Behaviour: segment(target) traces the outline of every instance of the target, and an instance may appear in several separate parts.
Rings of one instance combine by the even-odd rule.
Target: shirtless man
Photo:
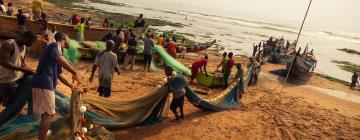
[[[13,39],[7,40],[2,43],[0,50],[0,104],[6,107],[10,104],[15,97],[15,93],[18,86],[21,82],[21,80],[25,75],[30,74],[34,74],[33,70],[26,67],[25,63],[25,59],[26,47],[30,47],[37,37],[33,32],[27,31],[21,36],[15,40]]]

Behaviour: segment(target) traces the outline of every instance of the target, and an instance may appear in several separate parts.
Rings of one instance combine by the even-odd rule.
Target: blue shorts
[[[99,92],[99,96],[108,97],[112,96],[111,95],[111,88],[108,88],[100,86],[99,87],[97,91]]]

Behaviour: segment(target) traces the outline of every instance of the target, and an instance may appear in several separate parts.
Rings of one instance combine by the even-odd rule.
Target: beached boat
[[[4,16],[0,16],[0,38],[15,38],[18,36],[18,32],[17,21],[16,17]],[[85,39],[91,41],[102,40],[103,37],[110,32],[115,32],[115,29],[111,29],[99,28],[93,27],[95,28],[90,28],[85,31]],[[57,29],[57,30],[65,33],[69,35],[70,38],[75,39],[77,38],[77,30],[72,27],[74,26],[71,25],[49,22],[48,27],[48,29],[52,29],[55,25]],[[41,33],[40,25],[33,20],[27,20],[26,24],[26,28],[36,33]]]
[[[317,62],[314,56],[309,54],[308,55],[304,54],[300,55],[300,49],[297,54],[289,58],[286,65],[286,70],[289,75],[290,78],[296,80],[308,81],[310,78],[312,74],[314,67],[315,65],[316,67],[316,62]]]
[[[224,80],[223,75],[222,73],[218,73],[210,74],[206,75],[205,73],[199,73],[197,77],[196,78],[197,82],[201,85],[208,87],[216,87],[223,86],[224,84]]]
[[[83,48],[79,48],[80,53],[81,53],[83,58],[89,58],[87,59],[95,58],[98,51],[100,50],[104,50],[105,48],[105,43],[97,41],[93,42],[89,41],[85,41],[85,42],[80,43],[82,47]],[[188,45],[178,45],[187,47],[187,53],[190,53],[202,51],[212,46],[216,41],[214,39],[214,41],[207,43],[198,44]],[[142,58],[143,54],[143,45],[140,45],[138,48],[138,58]],[[119,56],[125,56],[126,50],[127,50],[127,46],[128,45],[124,44],[121,49],[121,55]],[[180,50],[178,50],[178,53],[180,53]]]
[[[214,40],[212,41],[207,43],[193,44],[181,44],[176,46],[178,46],[177,51],[179,54],[181,51],[180,45],[181,46],[183,46],[187,48],[186,52],[187,51],[188,52],[192,52],[192,53],[201,51],[205,50],[209,48],[216,43],[216,40]]]

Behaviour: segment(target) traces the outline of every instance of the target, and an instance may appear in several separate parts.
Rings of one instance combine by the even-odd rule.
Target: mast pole
[[[295,42],[295,51],[298,43],[298,41],[300,36],[303,28],[303,26],[307,17],[310,7],[312,3],[312,0],[310,0],[309,4],[307,8],[307,10],[305,14],[304,18],[302,22],[302,24],[299,31],[297,38]],[[286,87],[286,84],[292,68],[295,60],[297,59],[295,58],[299,56],[296,55],[298,54],[296,51],[296,54],[290,66],[284,82],[282,87],[281,92],[282,93],[284,88]]]

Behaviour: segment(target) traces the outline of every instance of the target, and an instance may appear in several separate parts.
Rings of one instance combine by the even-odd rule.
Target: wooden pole
[[[310,0],[308,7],[306,12],[301,26],[296,40],[295,45],[295,51],[298,43],[298,41],[300,36],[303,28],[303,26],[305,22],[306,18],[308,14],[308,12],[310,8],[312,1],[313,0]],[[286,87],[286,84],[292,68],[295,60],[296,60],[296,57],[298,57],[297,54],[297,52],[293,60],[292,61],[292,62],[290,66],[284,82],[282,87],[281,92],[282,93],[284,88]]]

